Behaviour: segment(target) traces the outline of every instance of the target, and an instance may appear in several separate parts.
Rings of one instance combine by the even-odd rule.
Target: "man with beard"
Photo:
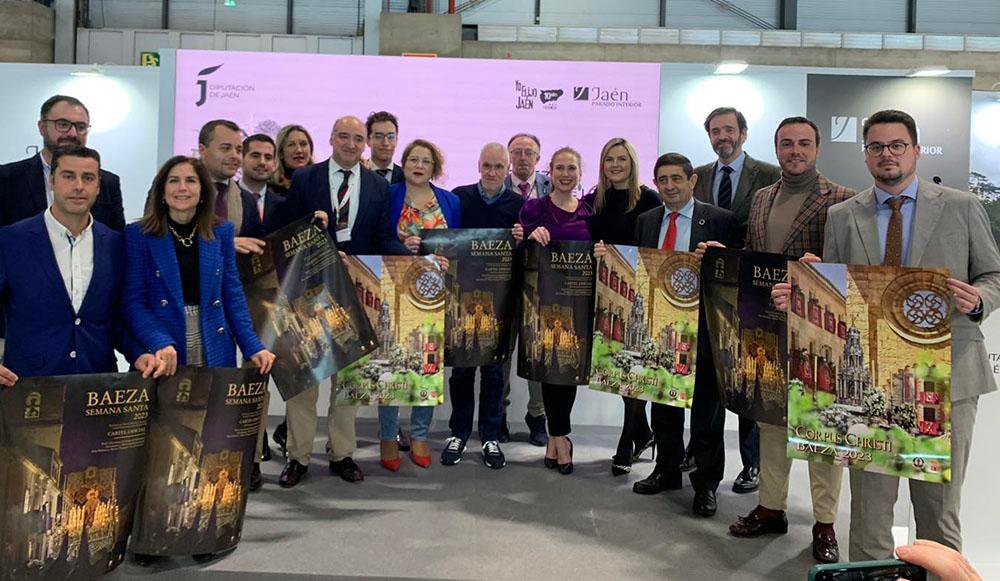
[[[246,254],[251,252],[259,254],[263,252],[264,242],[258,238],[264,234],[260,216],[253,195],[239,186],[233,178],[242,165],[242,131],[234,122],[223,119],[217,119],[208,122],[200,129],[198,150],[199,156],[209,173],[217,194],[215,202],[215,213],[220,220],[232,222],[236,230],[235,247],[237,252]]]
[[[730,107],[720,107],[710,112],[703,124],[718,158],[715,162],[697,167],[694,171],[698,177],[695,192],[696,199],[734,212],[741,228],[739,239],[744,239],[751,204],[755,192],[778,181],[781,172],[778,167],[752,158],[742,150],[747,137],[747,124],[742,112]],[[737,493],[749,493],[757,490],[759,479],[759,438],[756,423],[741,417],[739,421],[740,454],[744,467],[734,482],[733,491]]]
[[[73,145],[85,147],[90,128],[89,112],[82,102],[72,96],[56,95],[43,102],[37,124],[44,145],[39,153],[27,159],[0,166],[0,226],[6,226],[40,213],[47,209],[53,202],[52,183],[50,179],[52,154],[57,147]],[[90,212],[94,219],[116,231],[122,231],[125,225],[120,180],[116,174],[100,169],[99,195]]]
[[[865,162],[874,181],[873,187],[829,209],[824,238],[822,260],[826,262],[949,269],[952,277],[947,280],[954,306],[951,312],[951,482],[944,484],[909,479],[910,500],[916,525],[916,538],[939,542],[960,551],[962,541],[960,515],[961,490],[967,468],[979,396],[997,390],[980,326],[1000,302],[1000,257],[983,204],[971,193],[936,185],[915,175],[921,150],[915,120],[903,111],[885,110],[874,113],[863,124]],[[850,558],[854,561],[892,558],[894,550],[892,529],[899,477],[858,470],[850,470],[851,503]],[[792,286],[783,282],[773,288],[772,297],[779,308],[787,308]]]
[[[820,152],[820,132],[813,122],[803,117],[790,117],[780,123],[775,134],[775,147],[781,170],[780,181],[756,192],[749,214],[749,228],[746,247],[750,250],[784,254],[795,260],[807,254],[819,254],[822,250],[828,208],[855,195],[855,191],[829,181],[817,171],[816,165]],[[729,528],[732,535],[740,537],[755,537],[765,534],[783,534],[787,532],[786,509],[791,462],[786,453],[786,427],[760,423],[759,427],[761,467],[758,506],[745,517],[741,517]],[[812,550],[814,558],[822,564],[839,561],[839,550],[833,525],[837,512],[843,470],[840,466],[814,462],[808,463],[814,519]],[[763,348],[758,350],[758,357],[763,357]]]

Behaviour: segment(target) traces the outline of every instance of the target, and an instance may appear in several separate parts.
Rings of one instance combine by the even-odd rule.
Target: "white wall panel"
[[[540,7],[541,24],[547,26],[629,27],[658,26],[658,0],[619,0],[613,3],[606,0],[542,0]],[[533,14],[533,6],[529,14]]]
[[[906,32],[907,15],[906,10],[907,0],[880,0],[876,2],[869,0],[839,0],[835,2],[828,0],[798,0],[797,24],[799,30],[807,31],[854,32]]]
[[[293,32],[297,34],[308,34],[334,36],[354,35],[359,34],[359,4],[357,0],[294,0]]]
[[[170,28],[188,30],[243,32],[284,33],[286,29],[286,6],[284,0],[238,0],[236,6],[230,7],[224,6],[224,0],[170,0],[169,14]]]
[[[477,7],[461,12],[462,22],[467,25],[534,25],[534,0],[489,0]],[[543,0],[542,4],[543,8],[552,0]],[[567,25],[574,25],[579,24],[574,22]],[[464,0],[460,3],[464,4],[468,0]],[[444,8],[448,7],[445,1]]]
[[[668,27],[677,28],[709,28],[746,30],[758,28],[755,25],[738,15],[708,0],[667,0],[666,15],[666,23]],[[732,4],[775,26],[778,26],[778,0],[729,0]],[[655,5],[659,2],[650,2]]]
[[[917,32],[995,35],[1000,36],[1000,3],[996,0],[917,0]]]

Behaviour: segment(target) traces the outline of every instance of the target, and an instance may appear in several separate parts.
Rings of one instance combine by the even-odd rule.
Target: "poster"
[[[700,264],[695,254],[619,245],[607,245],[607,254],[598,262],[590,385],[591,389],[679,407],[691,407],[693,401],[698,322]]]
[[[235,547],[241,535],[250,475],[257,453],[256,443],[268,378],[260,375],[256,368],[201,368],[180,366],[175,375],[160,380],[157,387],[157,401],[151,423],[144,488],[131,545],[132,552],[160,556],[180,556],[223,552]]]
[[[287,400],[349,365],[376,348],[375,334],[359,302],[352,283],[327,231],[309,216],[267,236],[267,249],[263,255],[240,255],[240,269],[255,328],[265,346],[276,354],[272,375],[283,399]]]
[[[951,293],[946,283],[948,269],[790,263],[788,272],[793,291],[789,312],[788,456],[931,482],[950,482]]]
[[[150,401],[153,394],[153,379],[144,380],[136,373],[23,378],[12,388],[0,390],[0,451],[0,506],[4,507],[0,527],[0,579],[93,579],[116,568],[123,559],[139,492],[149,421]]]
[[[444,402],[444,386],[445,276],[436,259],[430,256],[350,256],[344,261],[367,316],[376,330],[380,348],[336,374],[337,403],[341,405],[379,405],[434,406]]]
[[[515,244],[510,229],[436,229],[421,231],[421,253],[442,256],[448,260],[448,267],[445,277],[447,296],[445,307],[445,366],[474,367],[501,363],[507,358],[511,345],[511,326],[516,302],[513,262]]]
[[[590,382],[591,334],[593,329],[595,268],[592,243],[580,241],[551,241],[544,247],[533,241],[525,243],[523,257],[522,314],[517,367],[518,375],[526,379],[559,385],[580,385]]]
[[[708,330],[712,339],[712,352],[721,400],[726,408],[743,417],[778,426],[786,426],[787,380],[787,364],[786,313],[775,308],[770,295],[773,285],[786,279],[788,258],[783,255],[718,248],[709,248],[702,262],[702,280]]]

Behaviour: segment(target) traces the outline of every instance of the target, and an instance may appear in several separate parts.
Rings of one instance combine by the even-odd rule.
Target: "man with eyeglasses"
[[[90,128],[89,112],[81,101],[71,96],[55,95],[46,100],[41,107],[38,129],[43,141],[43,146],[39,153],[29,158],[0,166],[0,226],[6,226],[43,212],[52,204],[53,198],[50,176],[53,150],[61,146],[86,146]],[[116,231],[123,231],[125,224],[120,181],[118,176],[101,168],[98,198],[90,211],[94,219]]]
[[[391,184],[398,183],[404,181],[403,169],[392,161],[398,141],[398,120],[393,114],[386,111],[379,111],[370,114],[366,121],[366,126],[371,156],[369,164],[371,170]]]
[[[916,174],[920,151],[915,120],[903,111],[885,110],[872,115],[863,123],[864,156],[875,186],[829,209],[825,231],[822,261],[836,263],[949,268],[952,277],[947,280],[954,308],[951,317],[952,372],[951,381],[951,482],[946,484],[908,480],[917,538],[935,541],[961,551],[960,505],[961,490],[967,467],[979,396],[997,390],[979,326],[1000,303],[1000,257],[985,209],[974,195],[919,179]],[[854,561],[892,558],[894,549],[892,530],[894,505],[898,492],[898,477],[857,470],[850,470],[851,499],[850,559]],[[777,306],[785,308],[792,290],[788,283],[781,283],[771,292]]]

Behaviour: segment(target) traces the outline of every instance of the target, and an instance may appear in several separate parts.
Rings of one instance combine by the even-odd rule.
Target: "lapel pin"
[[[706,222],[705,219],[700,219],[698,223],[700,227],[701,226],[704,226]]]

